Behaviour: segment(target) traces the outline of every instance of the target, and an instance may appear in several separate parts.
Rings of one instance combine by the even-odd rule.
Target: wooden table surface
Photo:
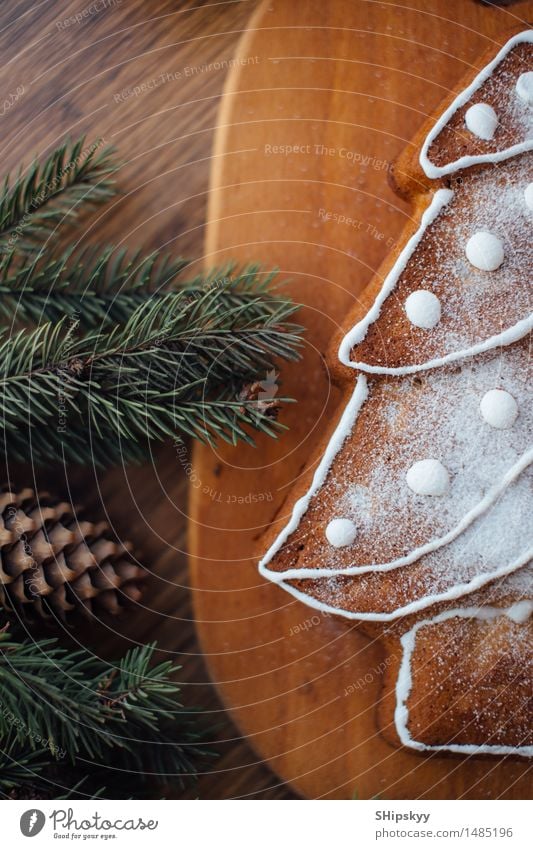
[[[76,0],[72,2],[5,0],[0,6],[1,92],[20,95],[11,106],[1,109],[2,171],[13,168],[36,154],[43,154],[69,132],[73,137],[83,132],[115,144],[124,165],[118,178],[125,195],[96,216],[96,225],[79,231],[80,240],[105,240],[148,249],[163,246],[201,262],[213,135],[220,95],[233,50],[256,5],[255,0],[223,2],[177,2],[173,0]],[[63,497],[71,494],[87,506],[90,517],[107,517],[120,535],[135,542],[152,573],[143,602],[119,622],[75,630],[73,636],[106,656],[115,656],[132,643],[156,640],[165,655],[182,664],[185,703],[203,706],[206,721],[218,725],[210,745],[218,754],[194,790],[177,796],[222,799],[244,796],[259,798],[293,798],[293,794],[260,762],[227,716],[206,673],[195,632],[189,596],[185,547],[187,480],[172,445],[157,450],[154,462],[142,468],[117,469],[106,473],[3,467],[3,476],[23,485],[47,486]]]

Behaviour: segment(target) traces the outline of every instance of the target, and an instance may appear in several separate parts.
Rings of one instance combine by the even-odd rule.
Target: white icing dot
[[[530,182],[524,191],[524,196],[526,204],[529,209],[533,210],[533,182]]]
[[[325,531],[327,539],[331,545],[337,548],[348,546],[353,543],[357,535],[357,529],[355,525],[351,520],[344,518],[337,518],[330,521],[327,526]]]
[[[503,263],[504,257],[504,250],[502,240],[487,231],[478,231],[468,240],[465,251],[468,259],[473,266],[481,270],[488,271],[494,271]]]
[[[470,132],[482,139],[487,141],[492,139],[498,124],[498,118],[495,111],[489,104],[481,103],[476,103],[469,108],[465,115],[465,123]]]
[[[439,496],[445,494],[449,487],[449,477],[448,472],[440,461],[432,458],[428,458],[414,463],[409,469],[406,474],[406,480],[409,487],[412,491],[419,495]]]
[[[439,299],[433,293],[426,290],[418,290],[411,293],[405,301],[405,309],[408,319],[414,326],[426,329],[430,329],[436,326],[440,320],[441,314],[441,307]]]
[[[533,104],[533,71],[522,73],[516,82],[516,91],[519,98],[526,104]]]
[[[513,396],[504,390],[496,389],[491,389],[483,397],[480,403],[480,409],[483,419],[492,427],[498,429],[508,429],[513,425],[518,415],[518,406]]]

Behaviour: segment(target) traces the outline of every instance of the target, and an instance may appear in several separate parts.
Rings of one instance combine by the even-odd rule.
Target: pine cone
[[[141,594],[139,583],[147,573],[132,559],[130,543],[119,543],[113,540],[109,526],[106,522],[79,521],[70,504],[58,501],[46,493],[37,494],[30,488],[14,491],[4,487],[0,489],[0,606],[26,616],[31,612],[45,619],[51,616],[63,618],[70,611],[77,609],[88,615],[99,612],[117,614],[128,600],[137,601]]]

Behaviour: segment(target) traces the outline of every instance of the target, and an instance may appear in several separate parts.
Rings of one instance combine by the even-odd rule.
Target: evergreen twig
[[[42,164],[35,162],[25,177],[19,176],[13,185],[7,177],[0,198],[0,292],[0,316],[7,328],[0,335],[0,414],[2,418],[1,448],[15,459],[48,462],[58,460],[103,465],[143,460],[150,441],[190,435],[212,444],[217,439],[251,441],[250,428],[274,435],[283,427],[274,420],[281,397],[265,404],[257,392],[248,390],[273,371],[276,358],[296,359],[300,329],[289,320],[296,307],[271,287],[273,277],[254,265],[239,271],[230,265],[188,280],[179,278],[187,263],[155,252],[145,256],[109,246],[87,248],[76,254],[71,247],[61,254],[25,252],[89,200],[105,200],[113,190],[113,151],[80,141],[60,146]]]
[[[8,730],[7,734],[0,734],[0,797],[8,797],[17,787],[26,786],[41,787],[41,778],[44,771],[50,763],[50,755],[42,750],[36,750],[22,743],[16,733]]]
[[[42,162],[36,159],[26,171],[20,170],[14,182],[9,174],[0,189],[0,252],[10,255],[16,250],[17,254],[35,250],[41,247],[44,240],[61,223],[76,216],[84,205],[104,202],[116,192],[111,176],[117,167],[114,157],[114,150],[99,139],[90,146],[86,145],[85,138],[81,137],[76,142],[63,144],[57,148]]]
[[[213,269],[207,274],[183,279],[182,273],[188,264],[187,260],[156,252],[146,255],[139,251],[129,256],[126,250],[108,246],[89,246],[75,255],[70,249],[57,259],[41,258],[19,267],[14,260],[14,254],[6,255],[0,265],[0,318],[12,324],[28,323],[55,322],[66,316],[76,317],[83,329],[101,329],[107,324],[127,322],[134,310],[149,299],[160,297],[174,288],[194,295],[215,288],[219,293],[221,307],[244,304],[249,313],[255,308],[256,317],[261,320],[262,308],[259,296],[271,290],[276,271],[264,272],[259,265],[250,265],[238,271],[232,263]],[[224,285],[231,280],[231,287]]]
[[[3,423],[2,448],[18,459],[46,462],[62,456],[75,462],[104,464],[143,458],[142,443],[188,434],[212,445],[217,437],[233,443],[240,439],[252,443],[246,425],[274,436],[281,428],[257,398],[242,396],[242,388],[273,368],[273,357],[297,358],[300,328],[289,321],[295,305],[274,293],[257,296],[243,303],[240,298],[231,299],[237,284],[230,279],[221,288],[228,296],[225,304],[218,289],[172,292],[138,305],[125,325],[115,325],[105,333],[77,334],[77,324],[65,320],[0,337],[0,414]]]
[[[184,709],[178,700],[180,688],[172,679],[179,669],[170,662],[151,664],[155,645],[142,646],[129,651],[117,665],[106,663],[84,650],[69,651],[59,646],[54,639],[36,641],[16,639],[4,632],[0,637],[0,791],[6,793],[22,782],[40,780],[55,765],[76,767],[79,776],[100,771],[99,779],[113,771],[124,785],[127,773],[135,772],[138,777],[153,776],[161,781],[170,779],[182,784],[195,775],[195,762],[207,753],[201,744],[202,734],[192,712]]]

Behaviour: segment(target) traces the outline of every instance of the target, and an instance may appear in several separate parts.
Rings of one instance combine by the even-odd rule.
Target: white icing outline
[[[491,619],[503,615],[510,615],[516,604],[508,608],[501,608],[490,606],[484,606],[452,609],[439,614],[431,619],[425,619],[415,624],[410,630],[403,634],[400,641],[403,651],[401,663],[396,682],[396,704],[394,717],[396,729],[401,742],[405,746],[422,751],[448,751],[460,754],[475,755],[481,754],[533,756],[533,746],[512,746],[483,744],[477,745],[471,744],[428,745],[412,738],[408,730],[409,710],[407,706],[407,701],[411,691],[412,685],[411,658],[416,644],[416,635],[420,628],[433,625],[451,618],[458,617],[462,618]]]
[[[533,448],[529,448],[514,465],[510,467],[500,481],[490,488],[481,500],[465,514],[457,525],[445,534],[413,550],[408,554],[395,560],[380,564],[369,564],[329,569],[325,567],[311,567],[293,568],[282,571],[270,571],[265,565],[269,560],[270,549],[259,565],[259,572],[277,584],[287,580],[292,580],[341,576],[354,576],[377,572],[386,572],[410,565],[426,555],[446,546],[457,538],[494,505],[499,498],[533,461]],[[306,496],[308,505],[315,492],[313,488],[314,481]],[[491,573],[492,577],[498,577],[499,572]],[[294,520],[294,510],[293,516],[285,531]]]
[[[462,91],[440,117],[428,134],[422,146],[419,158],[420,165],[429,178],[434,179],[447,175],[463,168],[486,162],[497,163],[533,148],[533,139],[528,139],[504,149],[492,153],[464,156],[444,166],[436,166],[429,159],[428,152],[431,145],[456,111],[467,103],[470,98],[490,76],[499,63],[503,60],[514,46],[521,43],[533,43],[533,30],[526,30],[512,37],[501,49],[493,60],[482,69],[469,86]],[[528,108],[525,103],[523,108]]]
[[[423,213],[419,227],[409,239],[397,258],[391,270],[384,280],[382,287],[372,306],[360,322],[353,326],[343,338],[340,344],[338,355],[340,362],[347,366],[361,370],[360,364],[356,364],[350,360],[350,350],[357,344],[363,341],[370,325],[374,323],[380,315],[381,307],[386,299],[393,291],[399,278],[405,269],[415,250],[422,239],[426,230],[435,220],[444,207],[450,202],[454,195],[452,189],[439,189],[434,194],[430,204]]]
[[[355,362],[350,359],[350,351],[365,338],[369,328],[379,317],[383,303],[394,290],[399,279],[429,226],[433,223],[441,211],[453,199],[454,191],[447,189],[439,189],[435,193],[430,204],[424,212],[418,229],[410,238],[399,255],[393,267],[385,279],[383,285],[372,306],[365,316],[345,334],[339,346],[338,357],[341,363],[351,368],[370,374],[393,375],[407,375],[440,367],[444,365],[489,351],[497,347],[509,345],[524,337],[533,327],[533,313],[509,328],[464,350],[454,351],[441,357],[421,363],[406,366],[392,367],[373,365],[362,362]]]
[[[338,424],[315,471],[310,488],[294,505],[291,517],[289,521],[276,538],[259,564],[259,571],[267,577],[263,567],[279,550],[293,531],[297,528],[301,519],[307,510],[311,499],[322,486],[325,480],[330,467],[349,434],[359,414],[361,407],[368,397],[368,390],[367,381],[365,375],[359,375],[352,395],[342,414]]]
[[[421,364],[394,368],[369,365],[363,362],[351,362],[350,365],[359,370],[370,374],[393,375],[407,375],[427,370],[431,370],[453,362],[477,355],[499,347],[505,347],[519,340],[528,334],[533,328],[533,312],[527,318],[522,319],[510,328],[475,345],[468,349],[453,352],[440,358],[433,359]]]
[[[372,612],[350,611],[320,602],[314,597],[297,589],[290,584],[283,581],[277,582],[279,586],[308,606],[321,612],[341,616],[347,619],[360,621],[387,622],[393,621],[405,615],[416,613],[441,602],[458,599],[481,588],[496,578],[510,575],[529,563],[533,558],[533,546],[517,560],[495,573],[478,574],[469,583],[459,584],[439,594],[425,596],[404,606],[389,612]],[[312,575],[305,578],[307,580],[313,580]]]

